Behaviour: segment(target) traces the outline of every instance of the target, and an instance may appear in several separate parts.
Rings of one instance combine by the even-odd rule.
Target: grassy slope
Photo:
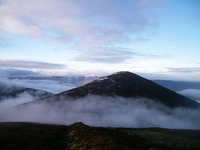
[[[157,128],[136,129],[120,128],[104,128],[90,127],[85,125],[81,123],[76,123],[70,126],[50,125],[44,124],[22,123],[0,123],[0,150],[11,150],[15,149],[26,150],[80,150],[80,149],[84,150],[88,149],[95,150],[114,150],[149,149],[194,149],[200,149],[200,130],[173,130]]]

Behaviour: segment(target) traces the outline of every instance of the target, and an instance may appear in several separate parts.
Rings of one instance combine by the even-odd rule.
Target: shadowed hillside
[[[189,149],[198,150],[200,147],[200,130],[175,130],[156,128],[145,128],[141,129],[125,128],[106,128],[92,127],[85,125],[81,123],[76,123],[72,125],[68,126],[52,125],[43,124],[25,123],[0,123],[0,150],[11,150],[15,149],[26,150],[84,150],[133,150],[161,149],[166,150],[170,149],[175,150],[185,150]]]

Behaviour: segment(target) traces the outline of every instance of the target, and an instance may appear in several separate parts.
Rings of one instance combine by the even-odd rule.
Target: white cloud
[[[25,93],[22,93],[16,97],[14,98],[10,98],[1,100],[0,103],[0,113],[5,110],[10,109],[15,106],[25,103],[32,101],[38,98],[37,96],[35,97],[31,96],[29,93],[23,92]]]
[[[155,59],[156,58],[161,58],[164,56],[158,55],[154,55],[146,53],[138,52],[140,51],[132,48],[119,47],[109,46],[98,46],[94,47],[87,47],[87,50],[85,51],[81,51],[83,52],[74,59],[75,61],[88,62],[106,63],[112,63],[114,64],[124,62],[127,60],[130,60],[136,57],[140,57],[151,58]]]
[[[0,69],[0,82],[5,84],[6,85],[12,85],[21,87],[25,87],[30,88],[37,89],[45,91],[56,94],[76,87],[87,83],[97,78],[97,77],[93,76],[87,77],[79,74],[75,74],[68,72],[67,74],[66,72],[61,75],[63,76],[58,76],[57,71],[56,74],[48,74],[48,72],[36,72],[29,70],[9,69]]]
[[[124,1],[118,0],[101,0],[99,1],[89,0],[26,0],[4,0],[0,5],[0,28],[4,33],[13,35],[13,37],[22,36],[30,38],[36,38],[41,41],[44,40],[53,43],[61,43],[67,44],[71,48],[66,51],[78,50],[82,52],[73,60],[79,60],[80,56],[82,61],[93,62],[106,62],[110,63],[123,62],[133,56],[133,53],[126,51],[122,51],[115,47],[109,50],[109,46],[126,42],[135,41],[139,39],[146,39],[145,35],[148,34],[149,29],[154,29],[157,25],[156,13],[161,8],[162,0],[151,0],[151,2],[147,0],[128,0]],[[91,52],[91,47],[95,46],[103,46],[111,52],[107,56],[103,55],[97,56],[100,50],[94,50],[97,52]],[[4,41],[1,45],[6,45],[6,41]]]
[[[83,61],[89,62],[106,63],[119,63],[124,62],[124,61],[133,57],[132,55],[137,55],[137,54],[130,51],[131,50],[121,48],[107,47],[95,47],[86,51],[85,51],[78,56],[73,60],[78,61],[80,61],[85,62]]]
[[[38,80],[24,79],[22,80],[18,79],[14,79],[10,80],[5,78],[1,78],[3,79],[0,79],[1,82],[9,85],[13,85],[21,87],[25,87],[30,88],[37,89],[45,91],[56,94],[62,92],[76,87],[77,86],[71,83],[60,83],[59,81],[45,80]]]
[[[120,0],[103,0],[99,1],[87,0],[39,0],[6,0],[1,3],[0,8],[0,25],[2,30],[18,35],[21,35],[35,37],[44,37],[48,39],[52,39],[67,42],[79,43],[84,44],[109,44],[116,41],[120,41],[129,38],[129,35],[137,33],[144,32],[149,28],[154,28],[156,24],[156,19],[155,15],[156,11],[160,8],[161,1],[156,0],[150,1],[146,0],[142,0],[134,1],[130,0],[123,2]]]
[[[60,100],[52,101],[43,101],[31,103],[27,105],[23,105],[0,113],[0,121],[23,121],[38,122],[60,124],[68,125],[77,122],[82,122],[89,125],[94,126],[98,126],[125,127],[156,127],[173,128],[200,129],[200,122],[199,118],[200,112],[198,109],[191,110],[193,109],[181,108],[171,109],[166,107],[151,100],[143,99],[144,98],[130,99],[105,97],[95,96],[88,96],[88,97],[77,99],[79,100],[69,99]]]
[[[179,95],[180,94],[192,99],[195,100],[200,103],[200,89],[184,89],[186,90],[178,91]]]

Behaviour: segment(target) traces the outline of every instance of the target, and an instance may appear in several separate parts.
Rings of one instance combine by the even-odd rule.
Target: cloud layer
[[[83,1],[79,0],[28,0],[30,1],[22,0],[3,0],[0,5],[0,25],[2,30],[15,34],[36,37],[48,37],[58,40],[78,42],[85,43],[108,43],[121,40],[125,38],[130,34],[127,31],[135,33],[144,32],[146,29],[154,27],[156,24],[155,11],[159,9],[159,1],[157,0],[150,1],[144,0],[132,1],[130,0],[126,1],[126,6],[119,0],[103,0],[99,1],[87,0]]]
[[[18,79],[14,79],[10,80],[5,78],[4,79],[0,79],[1,82],[5,84],[18,86],[21,87],[25,87],[30,88],[37,89],[49,92],[55,94],[71,89],[76,87],[76,85],[71,83],[61,83],[60,81],[46,80],[48,79],[44,80],[38,80],[24,79],[22,80]]]
[[[22,121],[39,122],[48,123],[69,125],[75,122],[82,122],[89,125],[94,126],[98,126],[125,127],[153,127],[176,128],[200,129],[200,123],[199,119],[200,111],[183,108],[170,109],[160,104],[154,102],[150,100],[141,98],[133,99],[116,98],[95,96],[90,96],[76,100],[72,100],[68,99],[57,101],[42,101],[26,105],[22,105],[13,109],[1,111],[0,116],[0,121]]]
[[[167,69],[171,72],[184,73],[189,73],[200,72],[200,67],[168,67]]]
[[[38,98],[37,96],[33,96],[26,92],[22,93],[16,97],[14,98],[6,98],[0,101],[0,113],[5,110],[10,109],[15,106],[25,103],[30,102],[36,99],[38,99]]]
[[[186,89],[184,90],[178,91],[178,93],[183,95],[196,101],[200,103],[200,89]]]
[[[41,73],[36,72],[28,70],[8,69],[0,69],[0,83],[3,83],[4,85],[13,86],[24,87],[46,91],[51,93],[56,94],[82,85],[92,81],[96,79],[98,77],[87,77],[75,74],[68,74],[64,76],[50,76],[44,75]]]
[[[106,57],[103,49],[101,53],[99,50],[95,50],[91,47],[98,46],[103,46],[105,47],[129,41],[135,41],[146,38],[145,36],[149,29],[154,29],[157,25],[156,13],[160,10],[162,1],[158,0],[151,0],[151,2],[147,0],[127,0],[126,2],[119,0],[102,0],[98,1],[88,0],[34,0],[3,0],[0,5],[0,32],[14,37],[18,36],[38,39],[48,41],[55,43],[62,43],[67,44],[73,50],[77,50],[81,52],[80,56],[82,61],[108,62],[115,63],[111,60],[118,59],[120,63],[131,57],[135,53],[119,50],[117,47],[109,50],[108,56]],[[7,42],[0,43],[1,46],[5,46]],[[93,59],[92,55],[99,56]],[[88,53],[89,48],[89,56],[85,57]],[[79,56],[73,60],[78,60]],[[111,54],[115,54],[112,57]]]
[[[107,47],[98,47],[94,48],[90,48],[86,51],[82,53],[73,60],[80,61],[92,62],[103,63],[120,63],[130,58],[132,58],[132,55],[137,55],[136,53],[132,52],[131,51],[131,50],[121,48]]]
[[[44,62],[31,61],[17,60],[0,60],[0,68],[18,68],[33,69],[58,69],[65,68],[65,65],[61,64],[50,63]]]
[[[12,69],[0,69],[0,78],[2,78],[14,76],[36,76],[41,75],[37,72],[35,72],[30,70],[26,70]]]

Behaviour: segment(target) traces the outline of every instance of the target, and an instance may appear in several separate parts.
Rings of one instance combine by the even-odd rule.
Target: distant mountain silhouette
[[[196,102],[190,99],[178,94],[175,92],[161,86],[153,82],[133,73],[129,72],[118,72],[111,75],[104,77],[99,78],[99,79],[80,87],[55,95],[54,98],[58,97],[57,98],[65,96],[79,98],[79,97],[83,97],[89,95],[113,96],[112,97],[118,96],[128,98],[136,98],[141,97],[151,99],[155,101],[160,102],[169,107],[188,107],[195,108],[199,107],[199,103]]]
[[[200,82],[194,82],[178,81],[162,80],[154,80],[152,81],[158,84],[174,91],[179,91],[187,89],[200,89]]]

